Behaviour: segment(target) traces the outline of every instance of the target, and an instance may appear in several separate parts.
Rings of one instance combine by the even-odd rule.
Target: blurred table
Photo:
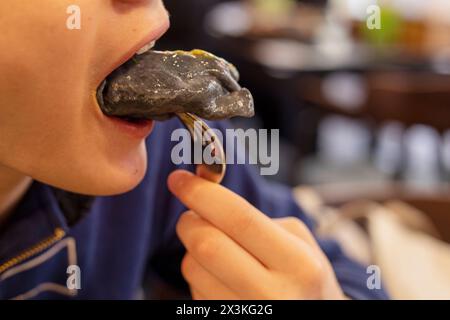
[[[426,192],[417,191],[406,188],[402,184],[390,183],[385,185],[376,187],[361,187],[361,185],[338,184],[322,186],[315,186],[314,189],[321,197],[326,205],[334,207],[339,207],[351,202],[365,200],[382,203],[394,200],[402,201],[409,204],[418,209],[427,215],[438,229],[443,239],[450,243],[450,188],[447,186],[432,191]]]

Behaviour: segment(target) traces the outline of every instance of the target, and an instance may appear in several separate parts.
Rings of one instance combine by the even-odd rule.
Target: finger
[[[209,300],[234,300],[238,299],[238,296],[201,266],[189,253],[184,258],[182,264],[182,275],[192,288],[194,299]]]
[[[206,298],[202,295],[199,293],[199,291],[191,287],[191,295],[193,300],[206,300]]]
[[[294,235],[303,240],[310,245],[316,248],[318,247],[317,242],[309,229],[302,221],[297,218],[293,217],[284,217],[282,218],[274,218],[273,221],[279,225],[284,229]]]
[[[283,265],[282,261],[301,254],[297,238],[283,229],[241,197],[220,185],[202,179],[186,171],[177,170],[170,175],[168,182],[169,189],[189,208],[221,230],[257,258],[265,265],[270,268],[276,269]]]
[[[271,278],[270,273],[262,264],[221,231],[194,213],[189,212],[182,215],[177,225],[177,234],[189,253],[188,257],[191,256],[206,270],[212,275],[233,291],[238,293],[254,291],[259,292],[265,289],[263,286],[270,282]],[[192,268],[193,261],[188,259],[185,263]]]

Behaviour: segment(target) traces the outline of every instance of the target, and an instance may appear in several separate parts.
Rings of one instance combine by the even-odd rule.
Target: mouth
[[[97,101],[99,106],[102,111],[104,110],[105,103],[103,98],[109,78],[114,71],[118,69],[129,60],[134,59],[139,55],[146,53],[154,47],[156,43],[156,40],[152,40],[142,46],[130,56],[128,53],[125,58],[118,65],[101,83],[97,90],[97,95],[96,93]],[[112,115],[108,115],[107,113],[103,112],[107,117],[111,118],[117,122],[118,121],[125,122],[128,126],[133,127],[144,127],[148,125],[153,120],[131,115],[124,115],[120,116]]]
[[[97,90],[97,98],[99,106],[104,114],[130,121],[153,120],[166,120],[177,114],[184,113],[190,113],[207,120],[221,120],[237,116],[250,117],[254,115],[254,105],[252,96],[249,91],[238,84],[239,74],[235,67],[223,59],[201,50],[185,51],[155,51],[151,50],[153,43],[150,43],[109,75]]]
[[[102,112],[122,128],[140,138],[144,137],[151,132],[153,120],[164,121],[176,115],[190,132],[194,142],[203,139],[203,133],[211,131],[208,127],[200,118],[211,120],[221,120],[237,116],[250,117],[254,115],[254,104],[252,95],[249,91],[238,84],[239,74],[235,67],[223,59],[202,50],[182,51],[152,51],[155,43],[152,41],[143,45],[125,62],[108,75],[97,90],[97,100]],[[202,147],[206,148],[211,145],[214,155],[218,155],[220,159],[220,165],[203,165],[198,168],[204,177],[217,183],[221,181],[225,172],[225,158],[223,149],[217,137],[211,136],[209,140],[202,142]],[[198,138],[195,123],[200,122],[202,130],[202,137]]]
[[[151,50],[155,45],[158,39],[164,35],[170,26],[169,20],[158,28],[149,34],[129,50],[117,61],[112,65],[106,77],[101,82],[97,90],[97,102],[100,107],[103,103],[103,100],[101,92],[104,90],[108,77],[116,70],[128,61],[139,55]],[[108,115],[102,111],[102,113],[115,122],[120,124],[121,122],[133,131],[137,131],[140,129],[153,126],[153,121],[150,119],[145,119],[141,117],[125,116],[118,116]]]

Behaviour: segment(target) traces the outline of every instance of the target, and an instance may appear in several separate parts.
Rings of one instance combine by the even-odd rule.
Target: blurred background
[[[407,263],[427,262],[424,270],[414,272],[433,272],[440,275],[440,286],[429,291],[446,298],[450,296],[449,254],[450,225],[450,0],[249,0],[233,1],[207,0],[164,0],[171,14],[172,29],[157,45],[157,49],[185,49],[202,48],[224,57],[236,65],[240,71],[243,85],[251,90],[255,97],[257,117],[250,119],[234,119],[237,127],[279,129],[282,141],[279,175],[269,178],[292,185],[304,207],[321,216],[325,208],[347,214],[346,219],[363,226],[359,218],[368,216],[375,210],[384,210],[395,215],[396,222],[409,232],[430,236],[446,258],[425,255],[436,249],[420,242],[411,253],[404,245],[386,250],[386,238],[396,245],[405,239],[415,244],[416,238],[396,238],[402,232],[385,225],[378,218],[364,225],[371,246],[369,254],[358,256],[362,262],[375,261],[387,270],[393,259],[388,263],[381,260],[408,252]],[[395,297],[410,297],[404,292],[415,292],[413,288],[396,288],[396,284],[388,284]],[[382,239],[374,239],[380,227],[384,231]],[[327,234],[340,233],[329,226]],[[397,273],[393,272],[389,281],[394,282]],[[345,243],[346,250],[358,250]],[[380,27],[376,26],[378,12]]]

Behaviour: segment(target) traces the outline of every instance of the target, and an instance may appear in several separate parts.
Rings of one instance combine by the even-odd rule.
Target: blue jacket
[[[175,142],[171,142],[170,136],[172,131],[181,126],[176,119],[163,123],[158,123],[148,141],[149,169],[142,183],[131,192],[119,196],[90,198],[70,194],[35,181],[10,219],[0,226],[0,299],[16,298],[33,299],[59,298],[90,299],[133,299],[141,296],[142,288],[151,286],[155,277],[184,292],[188,292],[180,273],[180,264],[184,251],[175,233],[175,225],[179,216],[185,209],[180,202],[171,195],[166,186],[166,178],[177,167],[171,163],[170,152]],[[244,197],[263,212],[272,217],[287,215],[298,217],[311,227],[312,223],[296,204],[288,188],[265,182],[250,165],[230,165],[223,184]],[[331,262],[344,292],[350,297],[359,299],[387,298],[383,290],[368,290],[366,283],[368,276],[365,268],[348,259],[333,241],[320,241],[321,246]],[[68,290],[67,278],[74,274],[71,265],[79,266],[81,290]]]

